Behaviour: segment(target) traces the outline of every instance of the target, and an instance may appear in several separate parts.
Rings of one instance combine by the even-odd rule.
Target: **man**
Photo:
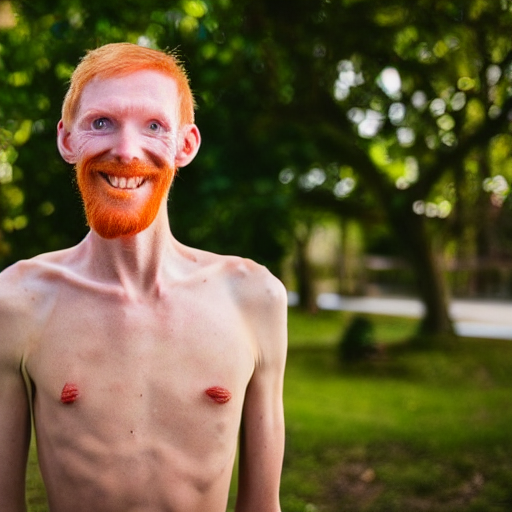
[[[51,512],[224,512],[239,438],[239,475],[236,511],[277,512],[284,439],[282,391],[286,349],[286,295],[282,284],[260,265],[240,258],[213,254],[183,246],[171,234],[165,201],[176,169],[190,164],[200,146],[200,135],[193,118],[193,101],[187,78],[172,55],[123,43],[104,46],[88,53],[74,72],[58,127],[58,148],[65,161],[75,165],[90,232],[78,246],[19,262],[0,274],[0,508],[1,512],[25,511],[24,483],[32,413],[37,439],[39,461]]]

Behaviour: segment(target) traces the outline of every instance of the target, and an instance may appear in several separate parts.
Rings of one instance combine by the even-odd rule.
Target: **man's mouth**
[[[124,177],[120,177],[112,175],[101,173],[104,179],[113,187],[119,189],[135,189],[141,186],[145,182],[145,178],[141,176],[137,177],[130,177],[128,178]]]

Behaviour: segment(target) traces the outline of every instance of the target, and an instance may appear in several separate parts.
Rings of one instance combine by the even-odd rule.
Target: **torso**
[[[52,512],[150,512],[225,512],[245,391],[254,369],[255,357],[250,331],[234,293],[227,260],[217,259],[181,280],[169,281],[158,296],[130,298],[118,287],[99,285],[64,266],[57,259],[28,262],[31,278],[25,298],[34,302],[34,320],[37,324],[37,333],[24,350],[24,366],[33,386],[33,407],[40,463]],[[222,400],[206,390],[219,387]],[[73,391],[63,400],[62,391],[67,384]]]

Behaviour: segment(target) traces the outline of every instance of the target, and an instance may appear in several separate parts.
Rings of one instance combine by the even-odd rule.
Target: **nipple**
[[[60,401],[64,404],[70,404],[76,401],[79,396],[78,387],[74,384],[70,383],[66,383],[63,388]]]
[[[215,386],[207,389],[205,393],[216,402],[220,404],[226,403],[230,400],[232,396],[229,390],[225,388],[219,386]]]

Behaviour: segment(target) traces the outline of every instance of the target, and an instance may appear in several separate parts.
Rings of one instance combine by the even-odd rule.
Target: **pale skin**
[[[39,459],[51,512],[225,512],[237,447],[240,443],[239,481],[236,512],[279,512],[279,486],[284,446],[282,392],[286,350],[286,293],[280,282],[262,267],[249,260],[204,252],[181,245],[171,234],[165,198],[152,225],[136,235],[105,240],[92,230],[76,247],[18,262],[0,275],[0,511],[25,512],[25,469],[30,437],[30,402],[26,381],[30,382]],[[196,125],[177,126],[177,89],[172,79],[153,71],[138,71],[131,76],[91,81],[84,88],[77,117],[69,128],[59,122],[58,147],[65,161],[74,164],[84,157],[100,154],[126,163],[133,159],[159,158],[176,167],[185,167],[195,156],[201,140]],[[147,198],[149,182],[133,190],[128,209]],[[77,395],[68,403],[60,402],[64,385],[73,384]],[[222,389],[230,399],[218,402],[205,392],[213,387]]]

